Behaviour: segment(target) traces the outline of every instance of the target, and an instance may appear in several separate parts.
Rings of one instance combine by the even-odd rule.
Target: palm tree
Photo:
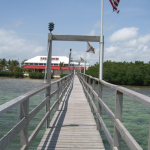
[[[4,58],[0,60],[0,65],[2,72],[3,70],[7,65],[7,62],[5,58]]]
[[[12,60],[9,66],[9,70],[11,71],[15,71],[15,68],[19,67],[19,62],[16,60]]]
[[[61,72],[62,75],[62,72],[61,67],[65,66],[64,65],[64,62],[60,62],[59,64]]]

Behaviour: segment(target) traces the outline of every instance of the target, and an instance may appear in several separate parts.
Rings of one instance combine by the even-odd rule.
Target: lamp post
[[[54,23],[52,22],[50,22],[48,26],[48,28],[50,32],[50,37],[48,33],[48,49],[47,64],[47,84],[50,84],[50,85],[46,90],[46,97],[49,96],[50,96],[51,91],[51,64],[52,50],[52,33],[51,32],[54,28]],[[46,112],[49,112],[50,110],[50,97],[49,100],[46,105]],[[48,118],[47,117],[46,127],[48,128],[49,127],[50,119],[50,114]]]
[[[68,76],[70,73],[70,66],[71,54],[71,50],[73,49],[70,49],[69,57],[68,70]]]

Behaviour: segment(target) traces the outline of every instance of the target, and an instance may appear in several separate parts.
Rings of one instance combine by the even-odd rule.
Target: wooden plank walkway
[[[38,150],[79,150],[83,149],[90,150],[98,150],[96,149],[104,150],[104,146],[100,135],[97,129],[96,123],[86,98],[84,94],[82,86],[77,76],[75,76],[73,83],[74,84],[71,84],[62,101],[59,107],[59,109],[55,114],[51,122],[50,127],[46,131],[37,149]]]

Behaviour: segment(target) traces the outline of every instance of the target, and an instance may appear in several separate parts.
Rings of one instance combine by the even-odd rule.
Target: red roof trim
[[[45,69],[46,66],[42,65],[44,66],[36,65],[24,65],[24,68],[31,69]],[[60,67],[58,66],[51,66],[51,69],[54,70],[60,70]],[[79,69],[83,70],[85,68],[83,67],[74,67],[74,70],[81,70]],[[68,67],[61,67],[61,70],[68,70]],[[71,71],[71,66],[70,69]]]

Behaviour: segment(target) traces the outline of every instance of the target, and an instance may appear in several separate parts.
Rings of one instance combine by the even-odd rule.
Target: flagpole
[[[104,53],[103,55],[104,51],[104,47],[103,34],[103,0],[101,0],[101,31],[100,42],[100,46],[99,59],[99,79],[102,80],[103,78],[103,57]]]
[[[84,75],[85,73],[86,61],[86,52],[85,50],[85,54],[84,67]]]

